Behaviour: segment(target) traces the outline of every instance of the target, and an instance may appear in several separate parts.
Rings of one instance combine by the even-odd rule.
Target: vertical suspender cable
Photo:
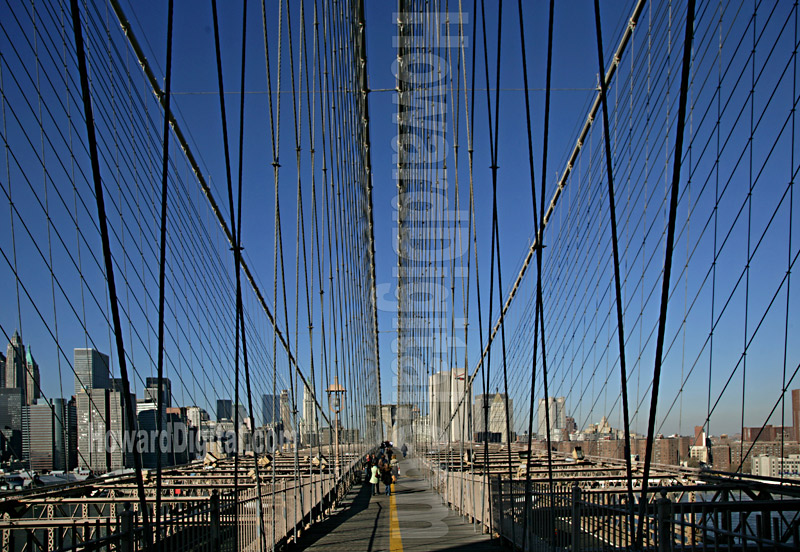
[[[235,375],[235,392],[234,427],[237,437],[234,460],[234,498],[233,502],[234,530],[234,542],[238,543],[239,529],[239,483],[238,479],[239,455],[238,447],[239,399],[239,361],[240,317],[239,304],[241,293],[240,273],[238,269],[240,265],[240,245],[237,237],[236,222],[233,199],[233,195],[228,138],[222,66],[219,35],[219,27],[216,0],[212,0],[212,10],[218,82],[219,95],[222,123],[222,134],[231,224],[232,247],[234,255],[236,282],[236,302],[234,363]]]
[[[520,40],[526,119],[529,167],[531,184],[533,224],[534,230],[539,227],[536,196],[535,173],[533,151],[532,128],[530,109],[530,97],[528,84],[527,55],[525,43],[524,18],[522,7],[522,0],[518,0],[518,12],[520,31]],[[530,486],[530,466],[532,447],[533,411],[535,396],[536,368],[538,352],[539,310],[538,293],[535,305],[533,350],[531,362],[531,379],[528,426],[525,484],[525,498],[524,511],[529,510],[531,497]],[[524,516],[523,523],[523,549],[527,546],[528,526],[529,516]],[[536,280],[538,285],[541,280]]]
[[[619,354],[624,431],[625,438],[624,447],[626,470],[629,517],[629,528],[631,541],[635,538],[634,532],[634,500],[633,495],[629,411],[627,383],[627,372],[625,350],[625,338],[623,322],[623,302],[621,286],[617,224],[616,220],[615,197],[607,102],[607,83],[602,77],[605,73],[601,20],[599,0],[594,0],[598,60],[601,90],[603,123],[608,187],[610,228],[611,232],[614,272],[617,317]]]
[[[246,55],[247,1],[243,1],[242,31],[242,42],[239,117],[238,171],[237,224],[233,226],[233,210],[231,213],[232,231],[235,235],[235,247],[234,252],[236,279],[236,298],[237,318],[240,325],[242,354],[245,373],[245,380],[248,410],[252,424],[250,428],[251,441],[255,445],[253,434],[255,416],[253,407],[249,360],[248,356],[241,284],[242,216],[242,199],[244,123],[245,73]],[[266,536],[263,515],[263,503],[262,488],[258,458],[258,450],[254,447],[254,470],[256,482],[256,513],[258,517],[259,547],[262,551],[266,549]],[[238,398],[239,387],[238,378],[238,361],[237,372],[236,393]],[[239,424],[235,428],[238,440]],[[236,414],[238,418],[238,400],[237,398]]]
[[[545,227],[544,214],[546,182],[546,177],[549,129],[549,112],[551,81],[553,24],[554,16],[554,0],[551,0],[549,10],[547,70],[545,103],[542,164],[542,169],[539,219],[540,223],[537,235],[537,246],[536,250],[537,262],[537,289],[536,289],[540,326],[540,332],[542,359],[543,386],[545,401],[545,416],[548,470],[548,481],[551,501],[553,497],[553,482],[551,440],[547,363],[542,286],[543,244],[543,235]]]
[[[653,436],[660,379],[668,302],[674,238],[683,146],[683,135],[686,112],[688,83],[691,64],[695,0],[688,0],[687,7],[684,45],[675,149],[673,153],[673,169],[670,198],[664,267],[656,347],[656,353],[648,424],[647,443],[643,471],[642,488],[635,546],[640,549],[644,529],[643,525],[648,486],[648,481],[654,441]]]
[[[94,188],[103,252],[106,276],[115,334],[118,359],[123,388],[122,407],[126,414],[128,430],[132,432],[136,426],[125,355],[121,322],[118,304],[112,257],[99,162],[99,157],[95,131],[91,96],[78,0],[71,0],[70,2],[80,78]],[[152,546],[152,536],[142,475],[141,457],[135,449],[133,455],[138,497],[144,529],[145,544],[149,551]]]
[[[161,515],[162,467],[161,435],[164,429],[163,422],[165,416],[164,409],[163,375],[164,353],[164,321],[165,287],[166,229],[167,218],[169,151],[169,114],[171,79],[172,49],[173,19],[173,0],[168,0],[167,42],[167,54],[164,99],[164,117],[162,151],[161,217],[159,275],[158,334],[157,369],[157,433],[159,445],[156,449],[156,489],[155,512],[155,532],[156,542],[160,541]]]

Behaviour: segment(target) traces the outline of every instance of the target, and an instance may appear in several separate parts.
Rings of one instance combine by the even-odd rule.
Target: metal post
[[[498,501],[496,510],[498,513],[499,518],[497,531],[502,540],[503,534],[503,487],[502,483],[503,483],[501,475],[497,475],[498,489]]]
[[[217,491],[215,489],[210,496],[210,522],[211,534],[210,536],[211,546],[213,550],[218,550],[221,548],[220,535],[220,497]]]
[[[133,520],[134,514],[130,507],[129,503],[124,503],[124,509],[120,516],[120,548],[121,552],[133,552],[134,548],[134,522]]]
[[[673,537],[671,529],[671,501],[665,496],[663,496],[656,501],[657,509],[657,521],[658,525],[657,542],[658,552],[670,552],[672,548]]]
[[[572,533],[571,543],[572,541],[571,550],[574,552],[580,549],[580,507],[581,491],[579,486],[577,483],[572,486]]]
[[[340,469],[339,446],[339,424],[338,415],[340,411],[336,410],[335,415],[335,440],[336,438],[335,446],[336,463],[335,465],[337,483],[340,477]]]

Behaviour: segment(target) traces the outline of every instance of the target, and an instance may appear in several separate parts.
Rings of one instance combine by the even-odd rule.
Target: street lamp
[[[346,391],[344,387],[339,384],[338,380],[338,376],[334,376],[334,383],[328,387],[326,391],[328,395],[328,401],[330,409],[334,412],[335,416],[334,422],[335,430],[335,451],[336,459],[335,470],[337,479],[338,479],[340,470],[339,469],[339,423],[338,416],[341,409],[341,404],[344,398]]]

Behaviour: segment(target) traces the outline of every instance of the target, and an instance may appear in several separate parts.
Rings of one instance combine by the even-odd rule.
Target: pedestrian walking
[[[367,455],[365,459],[365,465],[364,469],[363,478],[364,483],[369,483],[370,475],[370,470],[372,463],[372,459],[371,455]]]
[[[384,465],[384,469],[381,473],[381,480],[385,486],[385,492],[386,496],[390,496],[392,480],[392,474],[391,469],[388,465]]]
[[[373,464],[371,468],[371,476],[370,481],[373,485],[373,495],[377,495],[379,492],[379,470],[376,464]]]
[[[392,475],[392,483],[396,483],[399,476],[399,462],[394,454],[390,462],[390,467]]]

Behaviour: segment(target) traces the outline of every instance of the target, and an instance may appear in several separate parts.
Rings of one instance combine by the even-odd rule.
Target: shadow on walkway
[[[374,515],[368,512],[372,497],[372,484],[365,484],[353,488],[339,505],[335,514],[323,521],[314,524],[301,536],[296,545],[290,546],[289,550],[303,551],[309,549],[318,549],[335,550],[336,543],[325,543],[325,546],[314,546],[321,540],[334,534],[345,523],[360,515],[361,518],[358,523],[359,529],[350,534],[349,545],[348,549],[352,551],[361,550],[373,551],[375,546],[376,534],[383,518],[388,514],[377,500],[373,505]],[[369,530],[369,538],[364,549],[357,541],[366,540],[365,530]]]

